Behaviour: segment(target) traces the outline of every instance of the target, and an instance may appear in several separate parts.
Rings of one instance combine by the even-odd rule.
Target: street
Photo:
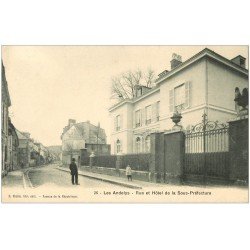
[[[2,181],[2,186],[5,187],[19,188],[20,189],[24,188],[31,186],[34,188],[45,186],[56,187],[73,187],[78,189],[85,188],[93,188],[97,187],[102,188],[113,188],[118,187],[117,185],[102,181],[93,179],[79,175],[78,177],[78,181],[81,185],[71,185],[71,176],[69,172],[62,171],[57,169],[58,164],[51,164],[45,166],[37,167],[10,172]]]
[[[33,187],[35,188],[44,185],[49,185],[61,187],[72,187],[71,181],[71,177],[70,173],[62,171],[56,169],[57,165],[53,164],[45,166],[39,167],[29,170],[27,174]],[[91,179],[79,175],[78,178],[80,185],[75,187],[85,187],[89,188],[98,187],[115,187],[116,185],[109,184],[109,183]]]

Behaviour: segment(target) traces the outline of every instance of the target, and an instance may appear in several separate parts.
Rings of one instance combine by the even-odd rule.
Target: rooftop
[[[188,66],[201,59],[207,56],[208,57],[212,58],[237,71],[247,76],[248,76],[248,69],[246,69],[238,65],[231,61],[231,60],[235,59],[234,58],[230,60],[211,50],[207,48],[206,48],[196,54],[185,61],[180,63],[179,65],[169,71],[165,70],[158,75],[159,76],[156,80],[156,87],[153,88],[140,97],[136,97],[132,99],[125,99],[121,101],[110,107],[109,111],[111,111],[116,108],[124,104],[125,103],[133,103],[155,92],[160,89],[159,88],[160,84],[164,82],[166,79],[182,70]],[[238,57],[237,55],[235,58]]]

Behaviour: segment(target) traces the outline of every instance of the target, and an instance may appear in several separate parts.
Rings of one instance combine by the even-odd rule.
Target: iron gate
[[[184,174],[184,178],[193,175],[201,177],[205,180],[209,177],[215,177],[223,179],[228,179],[229,175],[229,147],[228,126],[224,124],[220,124],[217,122],[208,121],[206,113],[205,115],[204,113],[202,122],[192,127],[190,131],[185,134],[185,155]]]

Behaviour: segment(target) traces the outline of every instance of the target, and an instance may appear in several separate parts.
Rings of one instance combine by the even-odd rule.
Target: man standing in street
[[[72,158],[72,161],[69,168],[70,168],[72,179],[72,185],[79,185],[78,180],[78,170],[77,166],[75,162],[75,160],[76,159]]]

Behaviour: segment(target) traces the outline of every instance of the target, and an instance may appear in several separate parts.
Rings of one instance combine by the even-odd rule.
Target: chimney
[[[69,119],[68,122],[68,126],[70,127],[77,122],[75,121],[77,120],[71,119]]]
[[[172,60],[170,61],[171,65],[171,71],[173,69],[182,63],[182,59],[180,55],[178,55],[175,53],[173,53],[172,56]]]
[[[239,55],[234,58],[230,60],[232,61],[232,62],[243,68],[246,68],[246,58],[242,57],[244,56]]]

